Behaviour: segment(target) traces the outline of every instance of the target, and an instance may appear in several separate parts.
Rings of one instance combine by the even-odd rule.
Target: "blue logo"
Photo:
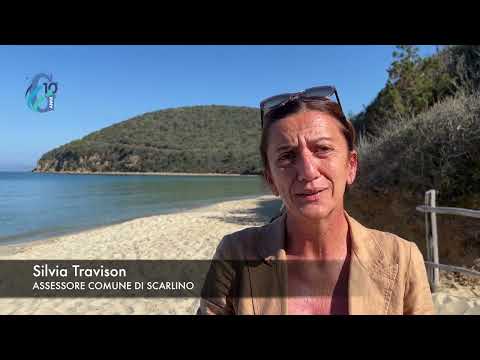
[[[25,97],[27,105],[33,111],[42,113],[52,111],[54,110],[56,94],[58,90],[58,82],[53,82],[53,78],[51,74],[49,75],[42,73],[35,75],[32,81],[25,94]]]

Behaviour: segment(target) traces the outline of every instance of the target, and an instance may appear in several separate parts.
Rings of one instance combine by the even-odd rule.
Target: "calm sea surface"
[[[150,215],[180,211],[231,199],[237,199],[266,194],[266,189],[263,185],[260,177],[242,176],[135,176],[46,174],[25,172],[0,172],[0,244],[16,243],[45,238]]]

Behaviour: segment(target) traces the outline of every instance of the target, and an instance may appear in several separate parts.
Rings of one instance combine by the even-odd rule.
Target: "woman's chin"
[[[307,218],[311,220],[320,220],[325,218],[330,214],[332,210],[330,206],[326,206],[326,204],[305,204],[299,208],[299,211],[303,217]]]

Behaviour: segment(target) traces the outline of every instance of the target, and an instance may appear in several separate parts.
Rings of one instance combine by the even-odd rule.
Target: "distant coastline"
[[[260,131],[258,108],[205,105],[195,106],[161,110],[136,116],[90,133],[85,136],[54,148],[41,155],[34,167],[39,171],[66,172],[98,172],[171,173],[228,174],[261,174]]]
[[[160,175],[165,176],[243,176],[262,176],[259,174],[254,174],[220,173],[201,173],[169,172],[90,172],[84,171],[80,172],[74,171],[38,171],[34,169],[30,172],[35,173],[63,174],[72,175],[111,175],[120,176],[135,175],[156,176]]]

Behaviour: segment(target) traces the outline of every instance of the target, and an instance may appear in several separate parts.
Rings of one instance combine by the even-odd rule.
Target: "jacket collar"
[[[279,260],[286,259],[285,247],[286,241],[286,213],[283,213],[282,215],[269,224],[261,228],[260,239],[258,246],[258,253],[266,262],[270,264],[272,260]]]
[[[390,262],[382,249],[381,240],[378,236],[379,232],[366,228],[345,212],[345,216],[347,220],[352,243],[352,249],[349,278],[349,314],[358,314],[387,313],[394,282],[398,272],[398,264]],[[258,244],[258,253],[268,265],[273,260],[286,260],[285,244],[286,234],[286,212],[279,217],[262,228]],[[283,313],[287,313],[285,297],[281,303],[272,308],[281,308]],[[255,300],[257,304],[261,301],[276,301],[273,299],[267,300]]]

